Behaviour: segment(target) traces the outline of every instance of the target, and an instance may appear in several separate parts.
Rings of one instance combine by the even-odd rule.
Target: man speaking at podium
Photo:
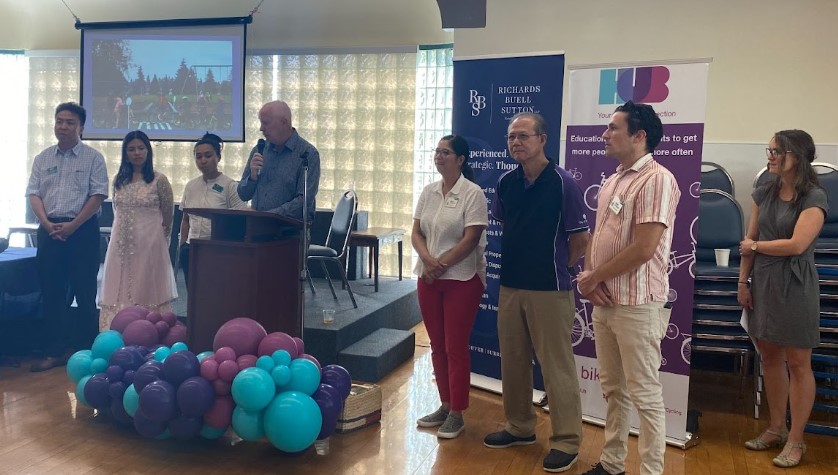
[[[319,153],[313,145],[301,137],[292,125],[292,114],[288,105],[282,101],[274,101],[266,104],[259,110],[260,130],[264,136],[252,150],[237,189],[240,198],[245,201],[251,200],[251,206],[254,210],[274,213],[302,221],[305,182],[303,168],[308,163],[307,194],[307,221],[312,224],[315,214],[315,197],[318,190],[320,174],[320,162]]]

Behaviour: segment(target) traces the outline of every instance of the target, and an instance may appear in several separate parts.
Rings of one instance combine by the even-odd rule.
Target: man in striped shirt
[[[624,474],[632,401],[637,409],[640,425],[638,448],[641,460],[640,474],[662,474],[665,446],[665,410],[659,372],[661,360],[660,345],[669,320],[669,310],[664,307],[668,290],[667,264],[671,246],[674,220],[680,193],[674,176],[652,158],[652,153],[663,135],[662,123],[651,106],[630,101],[616,109],[604,134],[606,154],[619,162],[616,172],[604,182],[599,194],[595,228],[586,253],[585,267],[578,280],[578,291],[594,304],[593,321],[601,387],[607,402],[605,442],[599,464],[589,474]]]

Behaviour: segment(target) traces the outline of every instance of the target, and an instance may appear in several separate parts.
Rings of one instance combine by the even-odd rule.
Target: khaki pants
[[[575,307],[572,293],[568,291],[535,291],[515,289],[501,286],[499,295],[498,330],[501,356],[503,403],[507,421],[505,430],[518,437],[526,437],[534,434],[536,419],[532,403],[533,377],[533,350],[540,364],[550,407],[551,429],[550,448],[573,454],[578,453],[582,434],[581,405],[576,367],[571,344],[571,330]]]
[[[601,457],[602,466],[612,474],[624,471],[630,425],[631,403],[636,407],[640,421],[638,447],[641,462],[640,474],[663,474],[665,443],[665,408],[659,374],[661,362],[660,342],[665,334],[669,319],[670,310],[663,308],[662,302],[652,302],[635,306],[595,307],[592,316],[594,328],[597,358],[599,363],[601,387],[607,402],[605,441]]]

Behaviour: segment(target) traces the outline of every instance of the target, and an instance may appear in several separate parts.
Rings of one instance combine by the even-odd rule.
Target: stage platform
[[[358,307],[354,309],[347,290],[341,290],[339,278],[334,281],[338,300],[333,298],[325,279],[317,278],[313,279],[317,295],[312,295],[306,283],[304,306],[305,310],[303,339],[308,353],[316,357],[321,364],[339,364],[347,368],[355,381],[377,382],[414,354],[415,338],[411,328],[421,321],[416,292],[416,281],[408,279],[400,281],[394,277],[380,277],[379,291],[375,293],[372,278],[350,281]],[[181,318],[186,316],[186,292],[182,272],[177,275],[179,297],[172,308]],[[335,309],[334,323],[324,325],[322,309]]]

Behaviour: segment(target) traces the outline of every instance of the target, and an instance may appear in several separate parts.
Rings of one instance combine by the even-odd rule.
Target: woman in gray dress
[[[815,399],[815,383],[811,365],[811,350],[819,345],[819,295],[818,276],[814,260],[815,241],[823,225],[828,208],[826,193],[819,185],[817,175],[811,165],[815,158],[815,145],[811,136],[802,130],[786,130],[775,133],[766,150],[768,161],[767,170],[776,177],[754,191],[747,234],[740,244],[741,262],[738,289],[738,302],[749,311],[748,332],[755,340],[763,362],[765,390],[769,405],[769,427],[756,438],[744,443],[749,450],[763,450],[783,446],[782,452],[773,459],[774,464],[781,467],[795,467],[807,450],[802,435]],[[790,406],[791,428],[786,427],[786,404]]]

